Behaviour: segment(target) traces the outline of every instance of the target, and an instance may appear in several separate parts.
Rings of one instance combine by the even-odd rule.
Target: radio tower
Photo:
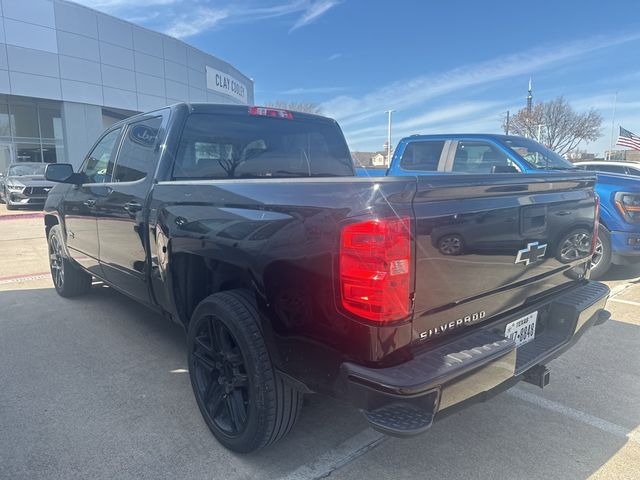
[[[530,115],[531,114],[532,108],[532,80],[530,76],[528,88],[527,105],[527,111]]]

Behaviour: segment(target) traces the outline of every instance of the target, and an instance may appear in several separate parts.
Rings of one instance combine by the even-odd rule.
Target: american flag
[[[620,131],[618,139],[616,145],[627,147],[636,150],[640,150],[640,137],[625,129],[620,126]]]

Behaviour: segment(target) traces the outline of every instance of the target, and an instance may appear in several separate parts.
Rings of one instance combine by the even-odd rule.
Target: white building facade
[[[133,114],[155,109],[178,102],[200,102],[254,104],[253,81],[230,64],[178,40],[65,0],[0,0],[0,171],[9,163],[26,161],[47,162],[67,162],[79,167],[88,149],[101,132],[112,123]]]

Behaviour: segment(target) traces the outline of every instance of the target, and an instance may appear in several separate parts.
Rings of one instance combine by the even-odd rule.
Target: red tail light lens
[[[594,254],[596,248],[599,230],[599,223],[600,203],[600,199],[596,194],[595,199],[595,215],[593,233],[591,247],[591,254]]]
[[[369,220],[347,225],[342,229],[340,249],[340,284],[342,304],[345,309],[363,318],[382,323],[403,319],[409,315],[410,309],[411,241],[411,223],[409,217]]]
[[[258,107],[249,107],[249,114],[253,116],[263,116],[270,117],[274,118],[293,119],[293,115],[292,112],[285,110],[272,108]]]

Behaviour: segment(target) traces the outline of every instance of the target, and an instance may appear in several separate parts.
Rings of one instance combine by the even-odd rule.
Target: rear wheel
[[[188,340],[188,359],[190,378],[198,406],[206,423],[218,441],[230,450],[243,453],[255,451],[279,440],[291,430],[301,410],[303,395],[282,380],[273,367],[258,323],[259,319],[255,306],[244,291],[235,290],[211,295],[202,301],[194,311],[189,327]]]
[[[71,297],[81,295],[88,292],[91,288],[92,276],[76,267],[67,257],[63,245],[62,231],[60,225],[56,225],[51,228],[48,237],[49,260],[51,273],[54,286],[58,294],[64,297]]]
[[[605,274],[609,269],[611,265],[612,254],[610,234],[606,228],[600,223],[598,237],[596,241],[596,245],[594,254],[592,258],[590,278],[593,279],[598,279],[605,275]]]
[[[450,235],[447,235],[441,238],[438,242],[438,248],[441,253],[445,255],[459,255],[463,253],[464,247],[464,242],[461,236],[454,234]]]

